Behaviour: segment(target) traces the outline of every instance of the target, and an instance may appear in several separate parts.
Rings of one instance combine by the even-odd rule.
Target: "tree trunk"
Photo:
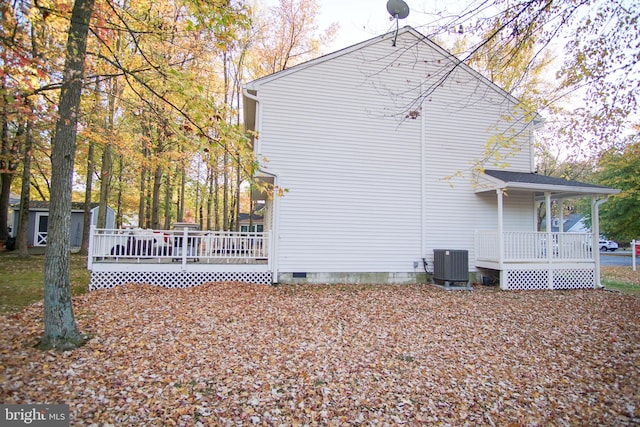
[[[155,171],[153,184],[152,195],[151,222],[151,229],[159,229],[159,210],[160,192],[162,180],[163,172],[162,168],[158,165]]]
[[[44,335],[40,343],[40,348],[54,348],[60,350],[67,350],[75,348],[83,343],[84,338],[79,332],[75,320],[72,306],[69,273],[70,230],[71,216],[71,185],[75,155],[77,128],[77,119],[79,114],[87,36],[94,0],[76,0],[73,8],[67,43],[65,68],[59,102],[59,116],[56,122],[55,134],[52,143],[52,160],[51,193],[47,245],[44,261]]]
[[[223,222],[222,226],[224,231],[229,231],[229,197],[228,199],[229,191],[229,180],[228,165],[229,161],[228,156],[228,147],[225,139],[223,159]]]
[[[94,164],[93,160],[94,154],[94,142],[90,141],[89,143],[87,159],[87,170],[86,179],[84,215],[83,216],[83,230],[80,254],[87,255],[88,251],[89,236],[91,225],[91,202],[92,188],[94,169]]]
[[[184,162],[182,158],[180,168],[181,168],[180,175],[181,175],[180,192],[178,209],[177,218],[177,222],[183,222],[184,218],[185,206],[185,201],[186,179],[186,172]]]
[[[3,75],[2,84],[0,88],[2,96],[2,105],[4,110],[0,116],[0,139],[1,143],[0,154],[0,171],[9,171],[9,159],[4,158],[8,157],[9,135],[9,129],[7,119],[7,113],[6,109],[8,104],[7,93],[5,86],[5,79]],[[7,218],[9,205],[11,181],[9,180],[5,181],[5,176],[8,173],[0,172],[0,242],[5,242],[8,236],[7,229]],[[8,186],[8,191],[4,189]]]
[[[110,190],[112,167],[112,150],[110,142],[107,142],[103,150],[101,170],[100,193],[99,208],[98,213],[97,228],[105,228],[106,226],[107,209]]]
[[[144,228],[151,228],[151,202],[152,204],[151,192],[149,189],[151,186],[151,173],[147,173],[146,186],[147,190],[145,198],[145,213]]]
[[[220,221],[220,212],[219,185],[218,178],[219,178],[217,170],[217,161],[216,163],[213,176],[214,194],[214,214],[215,230],[221,230]]]
[[[213,167],[211,164],[210,159],[207,168],[207,189],[208,187],[207,194],[207,214],[206,229],[211,231],[212,227],[212,215],[213,197],[214,199],[213,190]]]
[[[13,180],[14,174],[12,173],[1,173],[0,176],[1,185],[0,186],[0,242],[5,242],[9,236],[8,235],[8,229],[7,225],[8,221],[8,211],[10,199],[11,185]]]
[[[6,114],[1,114],[2,120],[2,147],[0,151],[0,242],[5,242],[9,236],[8,233],[8,214],[10,199],[11,187],[18,166],[19,150],[25,127],[21,122],[16,133],[10,143],[9,136],[9,130],[6,118]]]
[[[235,190],[237,202],[236,203],[236,208],[234,212],[234,220],[235,228],[234,226],[235,231],[240,231],[240,218],[241,184],[242,183],[241,178],[241,158],[239,153],[237,153],[237,159],[236,182],[236,186]]]
[[[147,171],[147,164],[149,157],[148,141],[150,134],[148,126],[146,124],[144,117],[142,120],[142,130],[143,134],[142,141],[142,150],[143,158],[140,174],[139,200],[138,217],[138,228],[143,228],[144,227],[146,215],[145,210],[146,205]]]
[[[111,181],[113,170],[112,147],[111,142],[113,138],[115,126],[115,120],[117,99],[121,91],[118,82],[117,77],[110,78],[110,85],[108,93],[108,134],[113,137],[109,139],[104,148],[102,162],[101,177],[100,196],[97,226],[99,228],[106,228],[107,208],[111,190]]]
[[[151,229],[160,229],[159,218],[161,185],[164,172],[163,168],[160,163],[162,154],[164,153],[165,145],[166,125],[163,125],[159,130],[158,128],[157,144],[155,152],[156,162],[157,163],[155,168],[153,181],[152,192],[151,223]]]
[[[170,172],[168,169],[165,179],[165,190],[164,229],[167,230],[170,228],[171,222],[171,218],[173,199],[173,190],[171,180]]]
[[[33,122],[30,118],[27,124],[25,138],[23,164],[22,182],[20,198],[20,207],[18,223],[18,228],[16,238],[16,245],[18,249],[19,257],[24,258],[29,257],[27,242],[27,235],[29,212],[31,165],[31,160],[33,144]]]
[[[117,179],[118,185],[118,189],[116,197],[115,227],[115,228],[119,229],[122,227],[123,219],[122,204],[123,188],[124,186],[123,179],[124,157],[120,154],[118,157],[118,175]]]

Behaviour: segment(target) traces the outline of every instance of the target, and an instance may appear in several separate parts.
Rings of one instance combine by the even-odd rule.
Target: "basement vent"
[[[460,283],[464,283],[464,287],[469,287],[468,250],[462,250],[440,249],[434,249],[434,272],[433,279],[436,284],[443,284],[448,288],[451,284]]]
[[[292,275],[293,278],[307,278],[307,273],[305,272],[293,272]]]

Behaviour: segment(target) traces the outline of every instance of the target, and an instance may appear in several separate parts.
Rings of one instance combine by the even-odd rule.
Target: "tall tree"
[[[276,72],[317,56],[322,45],[332,41],[338,28],[336,22],[320,33],[317,23],[317,18],[319,11],[319,6],[317,0],[279,0],[277,5],[269,9],[267,15],[263,17],[258,17],[256,25],[261,28],[252,44],[252,54],[261,60],[253,64],[257,69],[256,75],[260,76]]]
[[[532,50],[527,68],[545,58],[545,51],[565,59],[556,75],[557,86],[551,89],[547,104],[556,104],[567,100],[569,96],[574,95],[572,101],[580,100],[572,109],[567,134],[568,138],[591,136],[591,145],[599,148],[617,139],[621,131],[628,132],[638,111],[640,76],[640,47],[636,41],[640,22],[640,3],[626,0],[560,0],[480,0],[469,4],[457,13],[436,14],[441,20],[436,23],[439,33],[461,28],[477,36],[474,44],[460,56],[465,63],[486,54],[486,47],[493,46],[505,54],[492,56],[493,70],[508,71],[521,56],[519,51]],[[424,96],[437,89],[442,82],[426,84]],[[538,111],[549,105],[536,105]]]
[[[30,185],[31,159],[33,147],[33,118],[30,118],[27,123],[24,147],[22,181],[20,197],[20,207],[18,223],[18,231],[16,237],[16,244],[20,258],[25,258],[29,257],[27,241],[27,227],[29,215]]]
[[[48,246],[44,262],[44,335],[40,343],[41,348],[54,348],[60,350],[72,349],[82,344],[84,338],[78,330],[73,313],[69,276],[70,226],[71,218],[71,182],[74,166],[77,127],[84,70],[88,31],[95,0],[75,0],[69,26],[64,71],[54,138],[52,142],[52,155],[51,198],[47,242]]]
[[[596,176],[598,183],[620,189],[622,193],[611,196],[609,202],[602,206],[600,218],[602,231],[609,238],[622,241],[628,241],[640,238],[640,220],[639,222],[640,208],[640,134],[636,134],[625,141],[618,147],[607,150],[600,159]]]

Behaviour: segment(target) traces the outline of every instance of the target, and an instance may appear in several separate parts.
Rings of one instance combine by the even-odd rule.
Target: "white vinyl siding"
[[[427,186],[426,211],[426,259],[433,259],[433,249],[460,249],[469,250],[470,270],[474,270],[474,230],[497,230],[497,203],[495,193],[491,198],[481,197],[473,191],[473,167],[485,158],[485,168],[498,168],[491,158],[486,158],[487,144],[499,129],[504,132],[506,127],[501,124],[505,116],[511,114],[512,103],[486,84],[476,79],[463,69],[458,67],[440,88],[432,94],[423,107],[425,124],[425,144],[426,150],[425,163]],[[533,208],[533,202],[520,198],[505,197],[505,227],[518,229],[520,221],[531,221],[532,215],[525,213]],[[507,169],[529,172],[531,162],[528,144],[528,133],[516,128],[513,133],[520,133],[520,142],[525,149],[505,158],[501,162],[509,162]],[[532,227],[529,222],[526,227],[520,229]]]
[[[462,67],[455,69],[443,85],[425,97],[421,105],[413,102],[429,90],[429,82],[440,77],[447,60],[443,55],[408,32],[401,34],[395,47],[386,39],[323,61],[314,62],[255,85],[261,106],[260,153],[263,171],[277,175],[277,184],[287,192],[277,202],[277,265],[280,272],[414,272],[413,262],[431,254],[433,248],[473,249],[474,230],[487,228],[497,220],[495,199],[484,199],[473,192],[471,166],[483,157],[484,148],[496,125],[512,108],[510,99]],[[509,169],[530,171],[531,154],[528,148],[509,160]],[[457,172],[463,175],[450,181],[444,178]],[[409,111],[417,111],[416,119],[406,117]],[[528,132],[521,136],[528,144]]]

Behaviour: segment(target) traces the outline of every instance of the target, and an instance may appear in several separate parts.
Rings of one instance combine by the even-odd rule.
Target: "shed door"
[[[34,246],[46,246],[47,233],[48,227],[48,212],[40,212],[36,214],[35,234],[34,239]]]

